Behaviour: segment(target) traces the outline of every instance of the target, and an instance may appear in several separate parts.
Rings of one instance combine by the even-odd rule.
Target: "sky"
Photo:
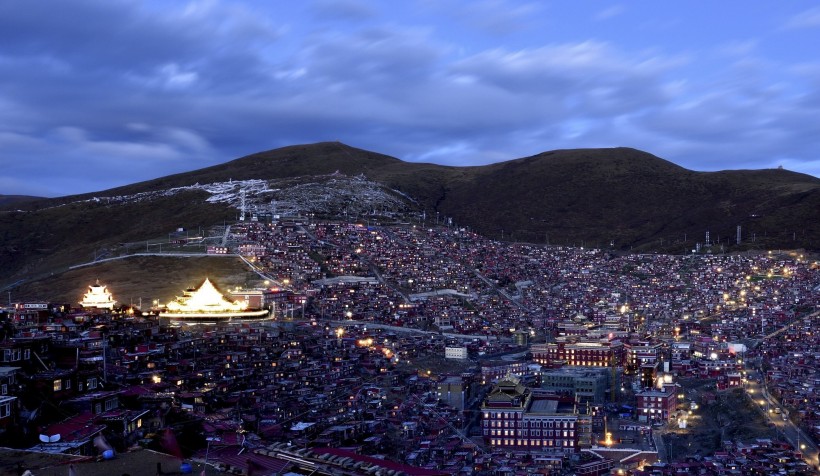
[[[692,170],[754,169],[780,167],[820,177],[820,31],[820,8],[815,1],[683,0],[604,1],[420,0],[386,1],[346,0],[207,0],[187,1],[79,0],[0,1],[0,195],[59,196],[96,191],[218,164],[252,153],[295,144],[334,141],[412,161],[454,165],[479,165],[523,157],[554,149],[627,146],[641,149]]]

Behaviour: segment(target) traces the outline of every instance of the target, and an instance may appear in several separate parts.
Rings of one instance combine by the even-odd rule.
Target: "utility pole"
[[[104,333],[103,336],[103,340],[102,344],[103,354],[103,381],[107,383],[107,355],[106,357],[107,351],[107,337]]]

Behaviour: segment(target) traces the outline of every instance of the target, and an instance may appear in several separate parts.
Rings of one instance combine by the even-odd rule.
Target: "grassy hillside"
[[[211,167],[87,195],[17,202],[0,208],[0,233],[0,267],[5,271],[0,286],[34,276],[46,276],[78,262],[88,261],[101,250],[164,235],[179,227],[204,227],[234,218],[237,212],[227,206],[205,203],[206,193],[192,191],[170,197],[158,197],[134,203],[114,204],[95,198],[169,189],[178,186],[247,179],[277,179],[341,173],[350,176],[361,174],[415,198],[430,218],[437,215],[452,217],[456,225],[469,227],[492,238],[550,244],[610,247],[620,250],[655,250],[682,253],[695,247],[709,229],[716,252],[752,248],[820,248],[820,179],[783,170],[700,172],[688,170],[644,152],[627,148],[560,150],[486,166],[456,167],[404,162],[395,158],[333,142],[281,148],[256,154]],[[742,246],[735,245],[736,226],[742,226]]]
[[[12,301],[23,301],[35,299],[76,304],[87,290],[87,286],[99,279],[101,284],[105,284],[119,304],[138,304],[142,300],[143,307],[150,306],[155,298],[164,303],[181,294],[183,290],[200,284],[206,276],[223,290],[239,286],[247,288],[261,285],[260,279],[238,257],[198,257],[182,258],[146,256],[115,260],[67,271],[60,274],[21,284],[12,291]],[[162,279],[155,278],[162,275]]]
[[[44,198],[39,197],[20,195],[0,195],[0,209],[7,208],[11,208],[18,205],[40,200]]]
[[[454,184],[441,205],[441,211],[490,236],[525,241],[575,245],[606,246],[613,242],[615,248],[661,249],[679,253],[704,240],[705,231],[709,229],[713,243],[719,238],[727,246],[735,246],[736,226],[741,225],[743,241],[748,245],[754,232],[757,247],[817,247],[820,242],[820,226],[811,218],[820,208],[820,179],[783,170],[733,171],[709,173],[690,171],[646,153],[631,148],[557,151],[476,169],[474,179]]]
[[[115,189],[113,194],[232,179],[292,177],[340,172],[350,175],[363,174],[414,197],[427,212],[453,217],[456,223],[500,239],[571,245],[608,246],[611,242],[616,249],[662,250],[680,253],[704,241],[708,229],[713,243],[719,238],[725,249],[736,248],[736,226],[742,226],[742,247],[817,248],[820,244],[820,223],[814,218],[820,206],[820,179],[784,170],[758,170],[707,172],[690,171],[647,153],[629,148],[557,150],[525,158],[479,167],[453,167],[405,162],[383,155],[332,142],[283,148],[251,155],[217,166]]]
[[[0,268],[5,270],[0,284],[8,284],[20,280],[62,272],[70,266],[91,261],[97,256],[117,248],[123,243],[145,240],[164,235],[180,227],[195,229],[201,226],[209,226],[235,217],[235,211],[223,205],[205,203],[206,194],[202,192],[188,192],[170,197],[159,197],[139,202],[120,204],[109,204],[103,201],[85,201],[50,207],[34,211],[12,211],[0,212]]]

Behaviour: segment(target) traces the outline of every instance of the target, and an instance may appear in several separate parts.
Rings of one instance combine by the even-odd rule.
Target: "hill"
[[[190,287],[199,285],[203,277],[210,276],[222,290],[239,286],[247,288],[260,285],[260,279],[239,258],[232,256],[191,257],[187,258],[175,257],[138,256],[74,269],[37,280],[15,289],[12,297],[16,301],[41,300],[58,303],[66,303],[75,306],[87,290],[87,286],[104,277],[101,283],[106,285],[120,305],[142,304],[147,308],[155,299],[162,303],[168,303],[177,294]],[[160,275],[164,279],[155,279]]]
[[[454,222],[495,238],[567,245],[610,246],[619,249],[653,249],[680,253],[705,241],[705,231],[710,231],[711,241],[723,244],[725,249],[736,244],[736,226],[741,226],[741,241],[756,247],[816,248],[820,242],[820,225],[813,218],[820,207],[820,178],[778,169],[702,172],[688,170],[645,152],[627,148],[559,150],[481,167],[455,167],[403,162],[398,159],[336,143],[293,146],[255,154],[220,165],[124,188],[120,193],[235,179],[269,179],[339,173],[364,176],[413,197],[430,218],[436,214],[453,218]]]
[[[26,203],[43,199],[42,197],[29,196],[23,195],[0,195],[0,207],[8,207]]]
[[[784,170],[757,170],[702,172],[688,170],[642,151],[628,148],[559,150],[486,166],[454,167],[410,162],[332,142],[287,147],[254,154],[215,166],[96,193],[50,199],[18,201],[0,208],[0,265],[6,272],[0,287],[34,275],[45,275],[94,257],[122,244],[164,236],[180,227],[195,229],[236,219],[240,188],[247,191],[247,202],[258,208],[279,208],[327,215],[360,215],[372,209],[406,214],[424,210],[427,224],[449,217],[457,226],[468,227],[493,238],[559,245],[595,246],[623,250],[686,252],[704,241],[708,229],[716,252],[755,248],[817,248],[820,244],[820,179]],[[736,245],[737,225],[742,227],[742,245]]]

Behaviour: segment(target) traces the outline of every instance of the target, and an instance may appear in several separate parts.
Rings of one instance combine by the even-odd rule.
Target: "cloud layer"
[[[506,0],[384,3],[351,0],[280,3],[265,10],[263,2],[217,0],[183,3],[94,0],[68,0],[61,2],[0,3],[0,142],[0,194],[63,195],[97,190],[220,163],[245,154],[292,144],[334,140],[412,160],[458,165],[484,164],[559,148],[633,146],[696,170],[783,167],[820,176],[820,80],[820,61],[810,46],[820,33],[819,10],[798,2],[759,12],[747,7],[748,28],[739,27],[731,16],[742,3],[727,1],[709,15],[692,10],[686,2],[575,5],[511,2]]]

